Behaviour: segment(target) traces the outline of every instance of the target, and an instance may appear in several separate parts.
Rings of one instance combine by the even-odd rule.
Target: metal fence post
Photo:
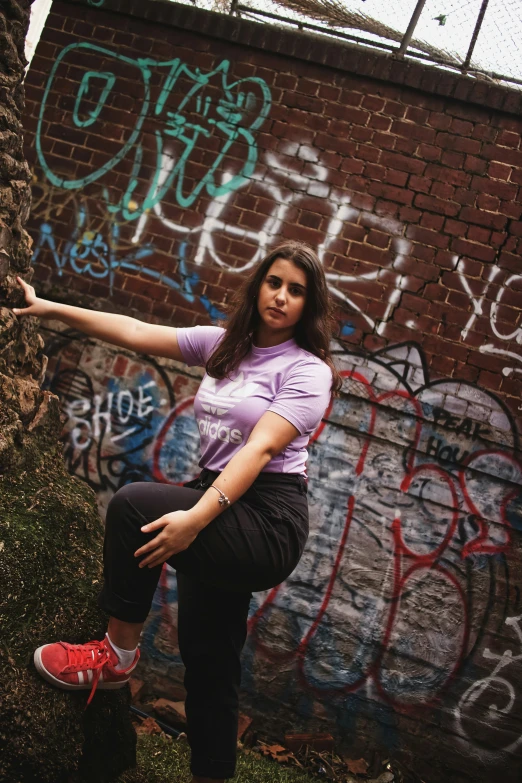
[[[426,1],[427,0],[418,0],[416,7],[411,18],[407,29],[403,38],[399,49],[395,55],[395,57],[403,57],[408,47],[421,14]]]
[[[464,75],[467,72],[476,43],[486,12],[488,6],[489,0],[483,0],[477,19],[477,20],[468,51],[467,55],[464,62],[461,67]]]

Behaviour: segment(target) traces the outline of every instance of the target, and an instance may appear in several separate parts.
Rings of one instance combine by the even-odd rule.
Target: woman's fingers
[[[140,562],[139,567],[142,568],[147,567],[151,568],[161,564],[167,560],[170,555],[165,549],[164,547],[159,547],[150,554],[150,555]]]
[[[160,536],[156,536],[155,538],[148,542],[134,553],[134,557],[139,557],[153,550],[162,544],[162,540],[161,540]]]
[[[23,288],[26,302],[29,306],[25,308],[13,308],[12,312],[17,315],[21,315],[30,314],[32,311],[32,306],[36,297],[34,288],[24,281],[20,276],[15,277],[22,287]]]
[[[168,524],[168,521],[161,518],[153,522],[147,524],[141,527],[141,531],[147,533],[152,532],[165,526]]]

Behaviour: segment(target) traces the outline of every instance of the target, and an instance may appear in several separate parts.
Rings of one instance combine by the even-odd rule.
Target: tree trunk
[[[55,641],[85,642],[101,632],[103,619],[95,603],[101,580],[102,530],[93,491],[65,471],[59,439],[61,427],[58,397],[40,389],[46,365],[37,319],[14,316],[10,308],[23,305],[23,295],[15,276],[31,280],[31,240],[24,227],[29,214],[31,199],[31,174],[23,153],[22,111],[24,106],[24,44],[33,0],[0,0],[0,626],[2,630],[0,653],[0,780],[52,783],[71,780],[71,774],[99,783],[114,780],[122,771],[135,764],[136,736],[130,721],[128,690],[99,692],[85,713],[86,692],[72,694],[49,687],[35,674],[31,656],[36,646]]]
[[[56,450],[56,435],[60,420],[58,402],[52,394],[39,390],[47,362],[43,354],[43,341],[38,332],[38,321],[32,318],[17,319],[9,308],[22,304],[23,298],[15,276],[22,275],[26,280],[30,280],[31,240],[24,227],[29,215],[31,200],[31,173],[24,157],[21,116],[24,106],[23,78],[25,66],[24,43],[29,23],[31,0],[2,0],[0,7],[0,472],[30,466],[38,462],[49,449]]]

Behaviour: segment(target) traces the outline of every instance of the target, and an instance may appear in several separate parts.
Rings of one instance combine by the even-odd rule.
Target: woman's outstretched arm
[[[50,301],[37,297],[34,288],[18,277],[17,279],[24,291],[27,307],[12,309],[16,315],[29,315],[45,319],[55,319],[90,336],[103,340],[117,346],[145,354],[161,356],[183,362],[176,334],[176,329],[172,327],[147,324],[131,317],[117,314],[101,312]]]

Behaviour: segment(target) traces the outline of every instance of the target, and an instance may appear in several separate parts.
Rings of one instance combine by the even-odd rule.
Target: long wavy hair
[[[315,252],[305,243],[294,241],[288,241],[272,249],[256,267],[251,275],[245,279],[235,294],[228,308],[228,319],[224,325],[226,330],[225,335],[208,361],[206,367],[207,374],[217,379],[228,377],[234,372],[253,345],[253,338],[261,320],[257,307],[257,296],[261,285],[273,263],[279,258],[288,260],[304,271],[307,279],[307,291],[302,317],[296,325],[293,337],[298,345],[323,360],[332,370],[332,391],[337,394],[342,384],[342,379],[334,365],[330,350],[330,341],[334,330],[333,302],[328,290],[323,267]]]

